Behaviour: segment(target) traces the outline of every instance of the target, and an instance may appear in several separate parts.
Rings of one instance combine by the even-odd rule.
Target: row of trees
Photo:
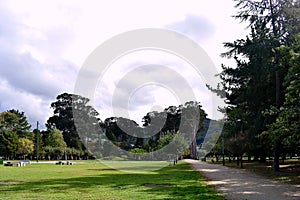
[[[15,110],[0,113],[0,148],[1,156],[12,159],[18,156],[34,158],[38,153],[38,158],[51,159],[60,159],[63,157],[70,159],[78,159],[84,157],[88,157],[92,154],[97,157],[108,157],[114,155],[120,156],[119,150],[123,150],[127,152],[132,152],[133,154],[151,152],[161,149],[171,142],[178,145],[174,146],[176,156],[180,156],[184,151],[187,157],[197,158],[196,148],[197,144],[196,141],[203,140],[204,134],[200,134],[206,115],[199,102],[188,102],[183,105],[177,106],[171,106],[167,108],[162,112],[153,111],[146,114],[143,119],[144,124],[141,128],[135,121],[120,117],[111,117],[102,122],[97,111],[92,107],[88,105],[89,99],[79,95],[64,93],[57,96],[56,100],[50,105],[53,110],[53,115],[48,119],[46,124],[47,130],[39,131],[36,129],[30,131],[31,127],[28,122],[25,114]],[[160,155],[156,155],[156,159],[165,159]]]
[[[41,158],[53,159],[51,158],[59,159],[63,156],[67,156],[70,158],[74,158],[78,159],[86,154],[86,152],[73,148],[68,147],[64,140],[62,132],[56,128],[43,131],[38,131],[37,129],[31,130],[31,126],[28,121],[24,113],[14,109],[4,112],[0,113],[0,155],[7,159],[12,159],[19,158],[26,159],[26,157],[32,159],[37,156]]]
[[[236,67],[229,66],[222,66],[223,70],[219,75],[222,81],[219,89],[209,88],[224,98],[228,106],[224,109],[226,113],[227,117],[224,130],[226,153],[229,157],[233,154],[239,157],[246,153],[250,159],[253,155],[255,160],[260,160],[265,163],[267,155],[274,157],[274,170],[279,171],[279,157],[288,154],[300,153],[300,127],[299,123],[300,119],[299,93],[300,55],[300,0],[264,0],[259,1],[249,0],[236,0],[238,12],[235,18],[249,23],[250,34],[246,38],[226,43],[225,44],[229,51],[221,55],[228,58],[234,58],[236,62]],[[220,153],[221,139],[213,151]]]
[[[203,123],[206,118],[206,114],[200,103],[191,101],[179,106],[170,106],[162,112],[153,111],[146,114],[143,118],[143,127],[141,127],[134,121],[124,118],[111,117],[106,119],[103,126],[106,128],[106,135],[114,144],[127,151],[134,148],[135,150],[140,149],[144,152],[158,151],[170,143],[170,142],[177,143],[176,150],[179,157],[183,153],[192,158],[197,158],[196,145],[197,147],[197,140],[199,141],[201,137],[205,137],[199,133],[203,128]]]

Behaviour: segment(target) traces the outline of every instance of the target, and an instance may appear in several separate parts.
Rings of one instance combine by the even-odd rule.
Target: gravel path
[[[224,195],[226,199],[231,200],[300,200],[300,186],[295,186],[274,181],[270,180],[246,170],[230,168],[225,166],[216,165],[187,159],[186,162],[191,163],[192,168],[199,171],[202,175],[206,177],[208,181],[208,184],[212,185],[220,192]]]

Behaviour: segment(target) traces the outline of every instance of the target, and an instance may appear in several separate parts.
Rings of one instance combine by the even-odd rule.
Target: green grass
[[[205,184],[205,179],[197,172],[190,169],[189,164],[181,162],[177,166],[166,167],[157,171],[136,173],[120,171],[109,168],[102,164],[97,162],[89,162],[82,164],[78,164],[70,166],[60,166],[52,164],[34,164],[23,167],[8,167],[0,166],[0,199],[103,199],[115,199],[113,200],[122,199],[139,199],[143,200],[160,199],[223,199],[223,197],[210,187]],[[132,166],[136,166],[136,163],[128,163],[120,162],[119,165],[123,165],[127,169]],[[138,166],[139,170],[142,167]]]

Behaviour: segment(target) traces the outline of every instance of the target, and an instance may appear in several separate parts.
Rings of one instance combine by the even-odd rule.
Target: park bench
[[[68,161],[64,162],[63,161],[60,161],[56,162],[56,165],[73,165],[73,163]]]
[[[25,164],[27,163],[23,162],[19,161],[21,162],[7,162],[3,165],[6,166],[13,166],[22,167],[27,165]]]
[[[21,160],[20,162],[27,164],[31,164],[31,161],[29,160]]]

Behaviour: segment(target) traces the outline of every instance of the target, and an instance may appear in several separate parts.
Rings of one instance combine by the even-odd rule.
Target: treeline
[[[222,54],[223,57],[232,58],[236,61],[236,67],[230,66],[222,66],[223,70],[219,75],[222,81],[217,89],[209,88],[224,98],[228,106],[224,108],[227,116],[224,131],[225,154],[229,157],[237,157],[248,156],[248,159],[260,160],[261,162],[265,162],[267,157],[274,158],[274,170],[279,171],[279,158],[284,160],[287,154],[292,155],[300,155],[300,108],[299,104],[300,94],[300,0],[270,0],[252,1],[236,0],[238,12],[235,19],[248,23],[248,29],[250,29],[250,34],[243,39],[238,39],[233,42],[225,43],[225,47],[229,48],[227,53]],[[221,149],[222,143],[221,139],[212,153],[217,156],[222,155]]]
[[[169,154],[170,159],[175,159],[176,156],[181,156],[193,158],[197,158],[197,141],[202,141],[205,136],[201,131],[203,128],[203,123],[207,115],[199,102],[190,101],[192,102],[187,102],[183,105],[175,106],[169,106],[162,112],[153,111],[146,114],[143,118],[143,126],[141,127],[134,121],[124,118],[111,117],[106,119],[103,126],[106,128],[106,135],[114,144],[122,149],[136,153],[156,152],[165,147],[171,142],[176,143],[170,151],[175,150],[175,152]],[[167,158],[169,155],[161,155],[161,153],[156,153],[155,158]],[[167,154],[167,152],[163,152],[163,154]]]
[[[89,99],[78,95],[65,93],[58,96],[55,102],[51,104],[54,111],[54,116],[50,117],[46,125],[48,129],[56,128],[62,131],[63,135],[68,147],[72,147],[78,149],[85,148],[98,158],[105,158],[118,156],[128,158],[132,156],[129,152],[135,154],[139,154],[156,151],[162,148],[175,139],[180,147],[173,155],[158,155],[152,156],[151,159],[167,159],[162,156],[171,156],[173,160],[176,153],[179,156],[185,151],[186,156],[197,158],[196,147],[196,141],[202,127],[203,121],[206,115],[199,102],[188,102],[183,105],[177,106],[171,106],[167,108],[162,112],[153,111],[146,114],[143,118],[143,124],[141,128],[135,121],[120,117],[112,117],[108,118],[103,121],[99,118],[99,113],[92,107],[88,105]],[[183,121],[192,120],[187,124],[181,123],[182,119],[182,112],[190,114],[193,110],[198,112],[190,115],[189,119],[185,118]],[[185,138],[184,134],[190,136]],[[178,128],[183,127],[184,131]]]
[[[152,155],[151,159],[165,159],[168,157],[175,159],[174,155],[197,158],[197,154],[196,149],[197,145],[196,141],[202,141],[205,136],[204,131],[200,132],[203,128],[203,123],[206,118],[206,114],[199,102],[188,102],[183,105],[177,106],[171,106],[167,108],[162,112],[153,111],[146,114],[143,118],[143,124],[141,128],[135,121],[129,119],[118,117],[112,117],[108,118],[103,121],[99,118],[99,113],[92,107],[88,105],[89,99],[79,95],[64,93],[57,96],[56,100],[50,105],[53,110],[53,115],[48,119],[46,124],[47,130],[40,131],[36,129],[30,131],[31,128],[24,113],[16,110],[11,110],[0,113],[0,156],[4,156],[7,159],[14,159],[20,157],[35,158],[38,153],[38,159],[60,159],[64,158],[71,159],[104,158],[119,156],[130,159],[139,157],[148,152],[155,152],[172,142],[177,141],[177,146],[174,145],[175,153],[168,155]],[[183,119],[182,112],[189,116]],[[122,152],[130,152],[130,154],[120,152],[120,150],[125,150]],[[185,132],[186,136],[179,134]],[[185,125],[182,121],[188,122]]]
[[[88,153],[82,147],[81,149],[68,146],[64,140],[63,133],[59,130],[55,128],[41,131],[35,129],[31,132],[31,126],[28,121],[24,113],[13,109],[8,111],[0,113],[0,155],[6,159],[32,159],[36,158],[45,159],[60,159],[64,156],[70,159],[82,159],[87,157]]]

